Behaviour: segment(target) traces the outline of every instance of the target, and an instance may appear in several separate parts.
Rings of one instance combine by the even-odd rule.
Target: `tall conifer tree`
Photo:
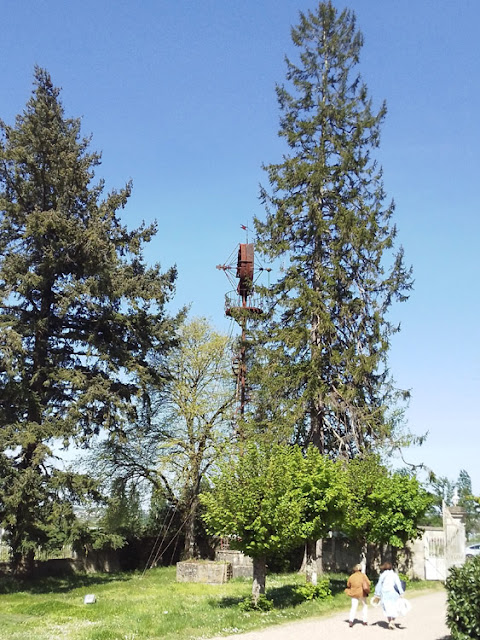
[[[174,268],[161,274],[159,265],[147,268],[142,256],[143,245],[153,237],[156,226],[143,226],[130,232],[119,220],[118,210],[124,207],[131,192],[131,184],[102,198],[104,183],[92,184],[95,168],[100,162],[100,154],[89,152],[89,139],[80,137],[80,120],[65,118],[58,92],[46,71],[36,67],[34,92],[12,128],[0,120],[0,468],[0,516],[12,547],[14,565],[27,558],[32,562],[34,546],[46,543],[55,530],[73,519],[71,501],[94,487],[90,479],[60,470],[53,459],[59,445],[66,447],[75,442],[84,444],[103,427],[111,433],[121,432],[123,422],[133,417],[135,396],[153,374],[148,362],[152,349],[162,354],[172,342],[176,320],[165,313],[164,304],[173,293],[176,273]]]
[[[287,58],[287,83],[276,87],[281,116],[279,133],[289,147],[280,163],[266,165],[270,186],[260,192],[267,211],[266,221],[256,219],[257,249],[270,260],[283,265],[279,278],[265,294],[270,297],[271,306],[265,332],[258,342],[266,347],[256,353],[260,368],[258,381],[258,419],[287,429],[294,428],[297,437],[311,443],[327,454],[351,457],[391,433],[392,424],[387,416],[393,393],[386,366],[391,334],[396,330],[388,315],[392,302],[405,300],[411,285],[410,271],[404,267],[403,252],[394,248],[396,229],[392,222],[394,203],[386,205],[381,170],[371,153],[379,146],[380,126],[386,114],[385,104],[375,111],[365,85],[356,70],[363,41],[351,11],[338,12],[330,2],[321,2],[315,12],[301,13],[299,25],[292,29],[292,39],[299,53],[297,63]]]

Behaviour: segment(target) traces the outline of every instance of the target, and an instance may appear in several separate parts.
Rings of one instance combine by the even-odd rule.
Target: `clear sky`
[[[34,64],[46,68],[61,91],[67,116],[82,117],[83,134],[93,134],[92,149],[103,152],[103,163],[96,175],[104,177],[110,189],[133,179],[134,193],[122,217],[130,227],[157,219],[160,230],[146,252],[147,259],[165,268],[177,263],[179,275],[175,306],[191,303],[193,315],[205,315],[223,332],[230,328],[223,314],[223,301],[230,284],[216,265],[225,262],[246,235],[239,227],[264,214],[258,199],[258,185],[267,181],[260,165],[281,160],[282,145],[277,136],[279,115],[273,86],[285,77],[284,54],[294,56],[289,27],[298,22],[298,13],[317,7],[315,0],[84,0],[2,0],[0,48],[0,117],[11,125],[31,94]],[[336,7],[353,9],[365,40],[359,68],[377,106],[385,99],[389,109],[377,158],[383,166],[385,190],[397,205],[395,218],[408,263],[414,267],[415,287],[409,301],[395,308],[394,315],[402,324],[402,332],[394,338],[390,360],[392,374],[401,387],[413,390],[407,417],[413,433],[430,432],[424,447],[406,453],[407,460],[424,463],[438,474],[454,480],[462,468],[472,477],[474,492],[480,493],[478,389],[480,380],[478,239],[480,235],[478,158],[480,145],[479,121],[480,4],[479,0],[336,0]]]

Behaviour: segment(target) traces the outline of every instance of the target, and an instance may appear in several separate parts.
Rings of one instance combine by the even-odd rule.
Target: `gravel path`
[[[255,631],[216,638],[211,640],[307,640],[311,638],[328,640],[365,639],[373,637],[390,637],[391,635],[399,640],[450,640],[450,635],[445,623],[446,607],[446,594],[442,591],[409,598],[413,609],[403,618],[397,618],[396,627],[393,631],[388,629],[381,607],[369,607],[369,617],[368,626],[363,626],[359,617],[351,629],[348,625],[348,608],[342,613],[326,618],[319,618],[289,623]]]

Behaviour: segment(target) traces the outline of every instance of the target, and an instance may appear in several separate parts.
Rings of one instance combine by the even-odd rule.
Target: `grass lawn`
[[[223,585],[211,585],[192,583],[176,583],[176,567],[151,569],[143,577],[141,573],[77,576],[66,579],[50,578],[22,583],[5,578],[0,580],[0,638],[6,640],[174,640],[186,640],[238,633],[287,621],[326,614],[337,610],[348,609],[350,601],[343,593],[347,576],[340,574],[330,575],[334,598],[325,602],[311,601],[299,603],[294,594],[294,585],[304,584],[304,576],[296,574],[271,575],[267,577],[267,597],[274,601],[276,607],[270,612],[242,612],[237,604],[251,593],[251,581],[235,580]],[[438,583],[421,583],[410,584],[409,592],[442,587]],[[95,594],[96,604],[84,604],[85,594]]]

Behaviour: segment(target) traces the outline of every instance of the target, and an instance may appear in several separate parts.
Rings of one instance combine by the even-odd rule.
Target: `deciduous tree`
[[[343,523],[348,503],[347,477],[343,464],[322,454],[311,444],[307,449],[305,456],[297,464],[296,482],[299,489],[303,508],[301,530],[301,536],[305,543],[305,565],[306,581],[316,585],[318,569],[322,570],[323,566],[321,557],[317,563],[317,554],[318,540],[326,537],[330,531],[339,528]]]
[[[297,470],[302,463],[302,455],[299,449],[278,445],[259,445],[251,441],[243,444],[242,455],[221,466],[221,472],[214,478],[212,489],[201,494],[200,499],[204,508],[203,517],[211,534],[229,537],[231,547],[242,551],[253,558],[253,576],[252,597],[255,604],[260,595],[265,593],[266,557],[269,552],[285,550],[302,542],[302,522],[304,507]]]
[[[160,387],[152,385],[146,390],[145,410],[137,421],[126,427],[126,439],[105,441],[99,451],[99,458],[109,477],[117,476],[147,483],[153,490],[161,493],[180,514],[184,536],[184,557],[193,557],[197,555],[195,528],[198,509],[198,499],[203,479],[209,474],[211,467],[225,454],[225,447],[232,438],[234,389],[231,367],[231,346],[229,337],[216,332],[205,318],[195,318],[181,324],[177,333],[178,345],[169,352],[168,358],[160,357],[156,363],[168,372],[168,381]]]
[[[366,543],[389,544],[395,549],[404,547],[407,542],[418,537],[420,523],[432,501],[430,496],[415,477],[399,472],[393,473],[381,464],[377,455],[351,460],[348,464],[349,503],[344,528],[351,538],[360,541],[363,546],[363,562],[366,561]]]

